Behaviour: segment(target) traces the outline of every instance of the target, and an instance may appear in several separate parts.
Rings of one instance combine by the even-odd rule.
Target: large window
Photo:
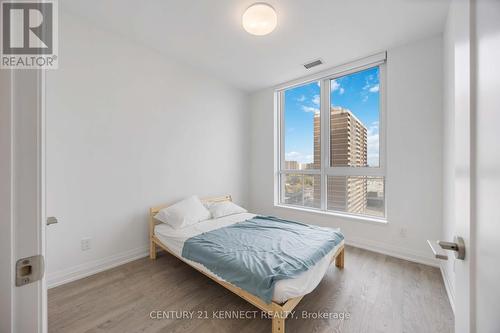
[[[320,79],[278,90],[279,138],[279,169],[277,173],[279,190],[279,204],[283,205],[385,219],[385,185],[384,138],[382,129],[384,125],[383,94],[384,61],[381,61],[355,69],[344,69],[338,74],[330,74]]]

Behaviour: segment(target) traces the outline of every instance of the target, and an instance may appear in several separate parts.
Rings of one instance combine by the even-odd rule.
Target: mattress
[[[257,215],[250,213],[241,213],[214,219],[206,220],[182,229],[175,229],[164,223],[161,223],[155,226],[155,235],[162,244],[185,262],[220,281],[225,281],[199,263],[181,257],[183,247],[186,240],[199,234],[240,222],[252,218]],[[280,280],[276,282],[272,300],[278,303],[283,303],[289,299],[305,295],[313,291],[323,278],[327,271],[333,256],[336,252],[344,243],[343,240],[324,257],[308,270],[299,274],[295,278]]]

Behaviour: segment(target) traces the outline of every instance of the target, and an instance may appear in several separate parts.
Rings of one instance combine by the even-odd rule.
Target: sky
[[[379,103],[380,99],[379,90],[379,67],[374,67],[369,69],[337,78],[331,81],[331,89],[330,98],[331,106],[349,109],[366,127],[368,131],[368,165],[375,167],[379,166]],[[297,161],[301,163],[313,163],[313,124],[314,114],[320,110],[320,89],[319,82],[311,82],[311,83],[291,89],[285,91],[285,159],[291,161]]]

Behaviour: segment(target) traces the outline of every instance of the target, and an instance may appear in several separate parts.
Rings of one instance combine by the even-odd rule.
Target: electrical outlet
[[[407,236],[407,229],[405,228],[401,228],[400,231],[400,237],[402,238],[406,238]]]
[[[90,249],[91,247],[91,238],[85,238],[81,239],[81,249],[82,251],[86,251]]]

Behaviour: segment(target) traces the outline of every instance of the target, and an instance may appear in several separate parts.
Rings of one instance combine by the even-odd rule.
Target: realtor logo
[[[36,68],[53,69],[57,68],[58,63],[57,58],[58,44],[57,27],[57,4],[56,0],[46,0],[42,1],[1,1],[1,17],[2,21],[1,28],[1,48],[0,53],[1,59],[0,64],[0,68]]]

